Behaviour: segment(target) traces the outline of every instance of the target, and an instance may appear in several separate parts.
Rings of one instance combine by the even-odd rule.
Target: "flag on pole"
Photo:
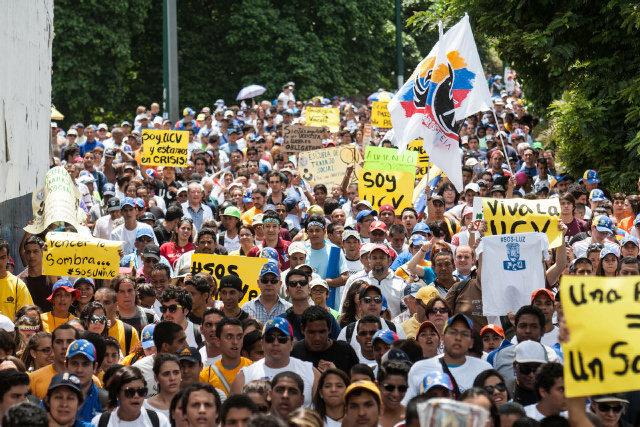
[[[465,118],[480,111],[489,111],[492,105],[491,98],[469,22],[469,18],[466,14],[459,22],[442,35],[427,57],[421,61],[412,75],[388,104],[397,144],[401,151],[405,149],[409,141],[418,138],[423,138],[426,151],[434,164],[439,166],[459,191],[463,191],[461,167],[462,154],[459,146],[458,131]]]

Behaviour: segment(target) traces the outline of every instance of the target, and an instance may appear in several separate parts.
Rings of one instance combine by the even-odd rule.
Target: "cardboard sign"
[[[142,136],[141,165],[163,166],[182,167],[187,165],[189,135],[189,131],[161,130],[143,129]]]
[[[371,170],[401,171],[415,174],[418,154],[416,152],[407,150],[400,152],[396,149],[383,147],[365,146],[365,155],[364,170]]]
[[[359,150],[354,145],[343,145],[345,146],[332,147],[300,153],[298,159],[298,169],[300,176],[312,186],[321,183],[326,185],[329,191],[332,185],[340,185],[349,165],[354,165],[360,162],[361,158]]]
[[[546,199],[528,200],[519,198],[507,199],[484,198],[474,197],[473,214],[475,219],[484,219],[488,225],[485,235],[491,235],[512,234],[530,232],[542,232],[547,235],[550,249],[562,245],[562,234],[558,227],[558,223],[560,216],[560,208],[559,199]]]
[[[428,171],[431,165],[429,161],[429,157],[428,153],[424,150],[424,141],[421,139],[416,139],[411,141],[410,141],[407,147],[407,150],[414,151],[418,153],[416,176],[417,179],[421,179]]]
[[[284,148],[289,155],[312,150],[322,149],[323,147],[322,143],[324,128],[298,125],[288,125],[283,127],[284,139]]]
[[[362,169],[358,174],[358,190],[360,200],[366,200],[370,202],[375,210],[379,210],[379,207],[386,204],[391,204],[394,208],[395,213],[399,215],[405,207],[413,207],[412,198],[415,182],[415,173],[404,172],[400,171],[376,170],[368,170]]]
[[[240,278],[243,284],[243,296],[240,302],[240,306],[245,302],[257,298],[260,294],[258,283],[259,274],[263,264],[267,262],[267,258],[238,256],[218,255],[213,254],[193,253],[191,260],[191,274],[201,273],[207,273],[213,277],[217,284],[221,278],[227,275],[234,275]]]
[[[390,113],[387,108],[388,102],[378,101],[373,101],[372,105],[371,124],[378,128],[391,129],[392,127],[391,117]]]
[[[114,279],[119,273],[120,251],[122,242],[94,238],[90,236],[82,236],[76,233],[64,232],[51,232],[46,235],[46,246],[43,252],[43,275],[82,277],[100,279]]]
[[[340,127],[340,117],[339,108],[308,107],[305,110],[306,124],[307,126],[320,127],[328,127],[332,133],[338,132]]]
[[[66,223],[71,224],[78,232],[82,228],[89,230],[83,225],[86,221],[87,215],[80,206],[80,193],[76,185],[66,169],[62,166],[58,166],[49,170],[45,177],[44,187],[33,193],[32,198],[33,219],[32,224],[25,226],[24,230],[32,234],[39,234],[46,230],[49,226],[55,223]]]
[[[565,395],[571,397],[623,392],[637,389],[640,382],[640,276],[604,277],[563,275],[561,281],[560,290],[563,309],[569,331],[569,342],[563,343]]]

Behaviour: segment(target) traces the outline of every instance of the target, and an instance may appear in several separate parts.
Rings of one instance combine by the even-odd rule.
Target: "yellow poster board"
[[[559,198],[530,200],[518,198],[506,199],[486,198],[474,197],[473,214],[475,219],[485,219],[487,226],[486,235],[492,235],[511,234],[531,232],[542,232],[547,235],[550,249],[562,245],[562,234],[558,227],[558,222],[560,218],[560,209]]]
[[[161,166],[184,167],[187,165],[189,134],[187,131],[143,129],[142,134],[141,164],[149,166]]]
[[[387,129],[391,129],[392,127],[391,117],[387,107],[389,102],[379,101],[374,101],[372,104],[371,123],[374,127]]]
[[[360,152],[354,145],[344,145],[336,147],[329,147],[318,150],[307,151],[299,153],[298,158],[298,169],[300,176],[312,186],[322,183],[330,190],[332,185],[340,185],[348,167],[352,165],[356,166],[362,159]],[[354,168],[357,172],[358,167]]]
[[[338,132],[340,127],[340,115],[339,108],[308,107],[305,110],[306,126],[328,127],[332,133]]]
[[[237,276],[242,280],[243,288],[243,296],[240,302],[240,306],[245,302],[257,298],[260,294],[258,283],[259,274],[262,267],[268,260],[267,258],[256,257],[236,256],[197,253],[193,253],[191,260],[191,274],[206,273],[212,276],[216,283],[216,288],[218,283],[221,278],[227,275],[233,275]]]
[[[424,141],[421,139],[416,139],[409,142],[407,149],[418,153],[416,176],[417,179],[421,179],[428,171],[430,166],[429,157],[428,153],[424,150]]]
[[[412,199],[415,182],[415,173],[399,171],[377,170],[367,170],[363,169],[358,172],[358,191],[360,200],[366,200],[370,202],[374,209],[379,210],[379,207],[386,204],[392,205],[396,214],[400,215],[404,208],[413,206]]]
[[[564,275],[561,280],[560,290],[563,309],[569,331],[569,341],[562,344],[564,359],[564,374],[565,396],[572,397],[623,392],[639,389],[640,379],[640,276],[606,277]]]
[[[100,279],[114,279],[119,273],[120,252],[122,243],[117,241],[104,240],[69,232],[51,232],[46,235],[46,246],[43,252],[43,275],[80,277]]]

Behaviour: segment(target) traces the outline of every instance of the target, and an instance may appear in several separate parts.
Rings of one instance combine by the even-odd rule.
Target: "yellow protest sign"
[[[182,167],[187,165],[187,161],[189,137],[189,131],[143,129],[142,134],[141,165],[163,166]]]
[[[428,153],[424,150],[424,141],[421,139],[416,139],[409,142],[407,149],[418,153],[416,176],[417,179],[421,179],[428,171],[430,166]]]
[[[301,177],[311,184],[311,186],[321,183],[327,186],[329,190],[332,185],[340,185],[346,172],[347,168],[351,165],[357,165],[361,160],[361,156],[359,151],[354,145],[344,145],[336,147],[330,147],[322,149],[303,152],[299,153],[298,160],[298,170]]]
[[[563,343],[565,395],[571,397],[622,392],[638,389],[640,379],[640,276],[605,277],[564,275],[561,280],[560,290],[563,309],[569,331],[569,342]]]
[[[328,127],[332,133],[338,132],[340,125],[340,114],[338,108],[308,107],[305,110],[306,126]]]
[[[216,282],[216,286],[220,279],[227,275],[234,275],[240,278],[243,284],[243,296],[241,300],[240,305],[247,301],[255,299],[261,294],[257,283],[260,271],[264,263],[268,262],[267,258],[223,255],[194,253],[191,259],[191,273],[194,274],[202,272],[211,275]]]
[[[405,207],[412,207],[412,197],[415,184],[415,174],[410,172],[381,170],[369,170],[361,169],[358,174],[358,190],[360,200],[366,200],[370,202],[374,209],[378,210],[380,206],[387,204],[392,205],[396,214],[400,214]]]
[[[387,107],[389,102],[379,101],[375,101],[372,103],[371,124],[376,127],[388,129],[392,128],[391,117]]]
[[[473,213],[474,218],[486,220],[487,228],[485,235],[492,235],[511,234],[531,232],[541,232],[547,235],[550,249],[562,245],[562,234],[558,227],[560,211],[559,198],[529,200],[518,198],[506,199],[484,198],[474,197]]]
[[[121,242],[100,239],[68,232],[51,232],[46,235],[46,246],[43,252],[43,275],[83,277],[101,279],[113,279],[118,275],[119,269]]]
[[[371,146],[365,146],[364,170],[379,170],[400,171],[412,173],[415,173],[417,160],[417,154],[412,151],[399,152],[396,148],[391,148]]]

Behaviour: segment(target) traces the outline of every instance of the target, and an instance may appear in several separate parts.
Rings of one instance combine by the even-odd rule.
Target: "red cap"
[[[503,329],[501,326],[493,324],[487,324],[487,325],[483,327],[480,331],[480,336],[483,336],[487,331],[491,331],[502,337],[503,339],[505,338],[505,334]]]
[[[374,220],[370,225],[369,231],[371,232],[375,230],[380,230],[386,232],[387,227],[385,223],[381,221],[377,220]]]
[[[531,297],[532,304],[534,300],[539,294],[543,293],[548,296],[551,300],[551,301],[555,302],[555,295],[549,290],[545,288],[541,288],[532,292]]]
[[[389,246],[387,246],[383,244],[375,244],[370,253],[373,253],[373,251],[378,250],[380,250],[384,252],[387,256],[391,256],[391,253],[388,247]]]
[[[395,211],[392,205],[388,204],[384,204],[386,205],[382,205],[379,207],[379,211],[380,213],[388,211],[392,212],[396,212]]]

